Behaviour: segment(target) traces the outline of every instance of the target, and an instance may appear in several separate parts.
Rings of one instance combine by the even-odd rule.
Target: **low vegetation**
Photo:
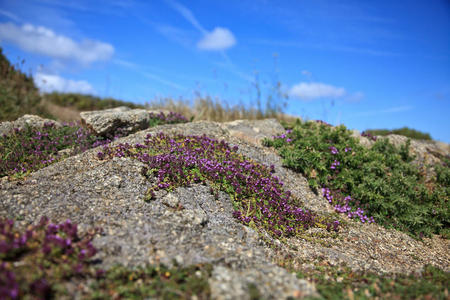
[[[426,266],[421,274],[412,274],[408,275],[402,274],[388,274],[381,276],[371,272],[355,272],[347,267],[336,267],[330,266],[324,263],[318,263],[313,271],[296,271],[297,278],[307,279],[315,283],[318,292],[322,297],[309,299],[417,299],[447,299],[449,296],[448,287],[448,283],[450,279],[450,274],[430,265]]]
[[[78,294],[82,295],[82,299],[140,299],[144,297],[156,297],[162,299],[190,299],[192,295],[197,295],[198,299],[208,299],[210,293],[207,281],[212,269],[210,265],[197,265],[184,268],[176,266],[170,269],[164,266],[147,266],[135,269],[127,269],[120,266],[116,266],[106,271],[95,266],[89,259],[98,252],[91,242],[96,233],[102,232],[100,228],[91,230],[79,237],[77,225],[68,220],[60,224],[51,223],[44,216],[37,225],[28,227],[24,232],[14,228],[14,222],[10,220],[0,221],[0,299],[59,299],[72,296],[67,289],[70,284],[75,285]],[[87,284],[88,279],[94,282]]]
[[[86,95],[75,93],[65,93],[54,92],[43,95],[43,97],[45,100],[62,107],[69,107],[75,109],[79,111],[86,111],[101,110],[113,108],[121,106],[126,106],[132,108],[144,108],[144,105],[138,105],[128,102],[118,100],[111,98],[102,98],[90,95]]]
[[[294,125],[287,125],[288,129],[285,134],[264,141],[264,145],[277,148],[284,165],[305,175],[311,188],[322,194],[337,212],[345,214],[350,218],[355,218],[363,222],[374,222],[410,233],[414,237],[428,236],[432,234],[440,234],[449,237],[450,217],[448,174],[450,169],[447,163],[436,168],[437,175],[432,183],[425,182],[425,177],[412,162],[413,158],[409,153],[409,142],[398,149],[386,139],[378,139],[370,149],[362,146],[344,126],[332,127],[327,124],[312,121],[308,122],[297,121]]]
[[[0,136],[0,177],[9,175],[18,178],[25,176],[31,172],[39,169],[61,160],[69,156],[77,154],[98,146],[107,144],[123,135],[120,128],[113,134],[107,138],[99,137],[93,134],[78,122],[70,123],[64,123],[61,127],[57,126],[52,122],[48,122],[40,129],[28,126],[22,129],[16,128],[11,135]],[[165,124],[183,123],[188,121],[185,117],[177,113],[170,112],[167,115],[162,112],[158,114],[150,113],[149,127]]]
[[[39,91],[34,84],[32,77],[21,72],[20,69],[20,65],[12,66],[2,52],[2,48],[0,48],[0,121],[5,121],[14,120],[25,114],[34,114],[46,117],[54,117],[40,105],[41,99]]]
[[[370,134],[373,136],[385,136],[390,134],[394,134],[401,135],[414,139],[421,140],[432,140],[432,139],[429,133],[425,133],[417,130],[406,127],[401,127],[403,128],[389,130],[387,129],[370,129],[365,131],[365,133]]]
[[[193,183],[202,183],[211,185],[211,191],[217,198],[219,190],[228,193],[234,206],[234,217],[244,224],[258,228],[263,228],[276,237],[297,235],[312,227],[319,226],[329,230],[338,231],[340,221],[334,221],[299,207],[298,199],[294,199],[289,191],[283,191],[283,184],[277,177],[272,175],[274,166],[268,167],[254,162],[237,153],[237,146],[231,147],[228,143],[211,139],[205,136],[188,136],[178,135],[174,137],[160,133],[153,136],[148,134],[143,144],[137,144],[133,146],[128,144],[120,144],[112,148],[107,145],[98,154],[99,159],[110,159],[114,157],[131,157],[147,164],[144,175],[151,178],[157,177],[157,183],[148,191],[147,200],[154,199],[156,190],[171,190],[180,186],[187,186]]]

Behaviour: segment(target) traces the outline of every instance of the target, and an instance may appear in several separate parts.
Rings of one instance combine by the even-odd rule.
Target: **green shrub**
[[[378,139],[370,149],[363,147],[344,126],[334,127],[314,122],[303,123],[299,121],[287,133],[270,140],[263,140],[265,145],[277,148],[283,160],[284,165],[307,176],[310,187],[317,191],[320,187],[324,196],[335,208],[339,212],[347,214],[351,218],[359,218],[362,222],[375,221],[387,227],[393,227],[409,233],[414,236],[429,235],[433,233],[447,235],[449,226],[450,210],[448,203],[449,197],[449,168],[448,164],[437,167],[437,179],[431,189],[425,185],[425,179],[417,167],[410,163],[414,159],[408,154],[409,141],[399,149],[394,146],[386,139]]]
[[[386,129],[374,129],[366,130],[365,132],[370,134],[374,136],[385,136],[390,134],[394,134],[401,135],[414,139],[423,140],[432,140],[432,138],[429,133],[425,133],[417,130],[406,127],[402,127],[402,128],[390,130]]]

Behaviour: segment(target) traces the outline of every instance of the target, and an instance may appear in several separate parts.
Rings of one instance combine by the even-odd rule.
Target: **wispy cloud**
[[[254,39],[249,42],[259,45],[264,45],[280,47],[310,48],[315,49],[328,51],[343,52],[360,54],[374,56],[380,56],[391,57],[402,56],[403,54],[395,52],[376,49],[365,48],[345,46],[323,44],[309,43],[304,43],[292,41],[273,40],[259,39]]]
[[[169,40],[170,40],[183,46],[187,48],[190,48],[194,44],[192,34],[196,32],[192,30],[190,31],[189,31],[169,25],[165,24],[156,24],[155,27],[157,31]]]
[[[114,47],[110,44],[94,40],[87,39],[77,42],[66,36],[57,34],[49,28],[42,26],[36,26],[29,24],[25,24],[20,27],[12,23],[0,23],[0,40],[9,42],[28,52],[44,55],[59,60],[74,60],[84,65],[88,65],[94,62],[110,60],[114,53]]]
[[[174,88],[178,90],[186,90],[186,87],[180,85],[172,81],[166,79],[160,76],[150,72],[143,70],[141,66],[135,63],[124,60],[118,59],[114,59],[112,62],[123,67],[125,67],[134,71],[140,74],[145,77],[163,84],[170,87]]]
[[[310,71],[306,70],[302,70],[301,73],[301,74],[309,79],[313,78],[312,77],[312,73]]]
[[[55,91],[62,92],[68,92],[86,94],[91,94],[96,93],[94,89],[86,80],[77,81],[69,79],[66,79],[57,75],[48,74],[37,72],[34,76],[34,82],[39,88],[42,92],[51,92]]]
[[[141,74],[148,78],[156,81],[163,84],[179,90],[186,90],[186,87],[184,87],[171,81],[164,79],[159,76],[148,72],[142,71]]]
[[[16,22],[21,22],[21,19],[16,15],[11,12],[5,10],[1,10],[0,8],[0,15],[6,16],[8,18]]]
[[[193,26],[197,29],[203,34],[206,35],[208,32],[204,29],[195,17],[191,10],[177,2],[172,0],[167,0],[167,4],[168,3],[177,11]]]
[[[394,113],[399,112],[408,111],[413,109],[413,106],[396,106],[398,107],[393,107],[379,111],[381,113]]]
[[[383,114],[387,114],[398,113],[413,110],[414,108],[415,107],[408,105],[404,105],[406,106],[399,106],[387,108],[385,109],[377,110],[355,113],[354,112],[353,116],[358,117],[362,117],[373,116]]]

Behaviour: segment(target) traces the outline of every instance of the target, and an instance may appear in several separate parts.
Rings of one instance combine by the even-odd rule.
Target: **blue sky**
[[[137,1],[111,0],[94,1],[48,0],[43,1],[21,0],[0,1],[0,44],[7,57],[14,63],[26,59],[22,69],[32,73],[36,82],[42,91],[78,92],[142,103],[164,97],[194,99],[198,94],[220,99],[230,104],[256,105],[255,81],[259,82],[263,104],[272,92],[276,82],[281,82],[280,90],[288,96],[286,112],[308,119],[321,119],[333,124],[343,124],[352,129],[411,127],[431,134],[433,138],[450,143],[450,2],[445,0],[413,1],[334,1],[326,0],[304,1],[223,0],[213,1],[177,1],[173,0]]]

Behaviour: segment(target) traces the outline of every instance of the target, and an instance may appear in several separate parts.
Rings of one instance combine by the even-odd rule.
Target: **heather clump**
[[[0,299],[21,299],[25,298],[42,299],[48,299],[64,290],[61,284],[71,278],[80,278],[88,274],[95,277],[102,275],[102,270],[94,270],[89,264],[89,259],[95,255],[96,251],[91,242],[98,230],[94,229],[82,236],[78,235],[77,225],[68,220],[59,224],[50,223],[44,216],[37,225],[28,227],[24,232],[15,229],[13,220],[0,220]]]
[[[363,131],[361,134],[361,136],[366,137],[371,140],[374,141],[378,140],[377,139],[376,135],[375,134],[375,133],[367,131]]]
[[[21,177],[33,171],[40,169],[69,156],[78,154],[95,147],[107,144],[114,140],[127,135],[120,127],[116,129],[114,133],[109,135],[105,138],[92,134],[92,132],[82,126],[78,123],[66,123],[61,126],[57,126],[52,122],[48,122],[41,128],[34,128],[27,125],[24,129],[15,128],[11,134],[0,136],[0,177],[10,175]],[[170,112],[167,115],[162,112],[158,114],[150,113],[150,118],[149,127],[165,124],[185,123],[189,121],[184,116],[178,113]]]
[[[170,112],[166,115],[162,111],[158,114],[151,112],[150,113],[150,122],[149,127],[153,127],[158,125],[169,124],[185,123],[188,122],[187,118],[180,113],[176,112]]]
[[[283,159],[284,165],[305,175],[311,188],[321,193],[337,212],[345,214],[350,218],[355,218],[363,222],[375,222],[407,232],[414,236],[429,235],[433,233],[447,235],[450,217],[448,178],[448,165],[437,166],[437,179],[430,185],[423,174],[410,162],[414,159],[409,153],[409,142],[397,149],[386,139],[377,139],[370,149],[363,147],[344,126],[332,127],[316,122],[303,122],[298,121],[283,135],[264,140],[264,145],[275,147]]]
[[[0,136],[0,176],[14,175],[20,176],[47,166],[70,155],[74,155],[85,151],[88,149],[108,142],[98,138],[82,127],[78,124],[65,124],[60,127],[56,127],[54,123],[48,122],[41,128],[33,128],[29,126],[22,129],[15,128],[12,134]],[[62,154],[60,150],[70,149],[70,151]]]
[[[144,174],[150,178],[156,177],[157,181],[153,187],[148,190],[147,200],[153,199],[158,190],[172,190],[177,187],[189,185],[195,183],[203,183],[211,185],[211,192],[217,197],[219,191],[225,191],[230,197],[235,209],[233,215],[244,224],[259,228],[263,228],[275,236],[290,236],[301,233],[308,228],[318,226],[329,230],[338,231],[339,221],[332,221],[299,206],[299,200],[292,197],[290,191],[283,190],[283,184],[279,178],[273,175],[274,166],[268,167],[254,162],[237,153],[238,147],[233,147],[224,141],[218,141],[205,136],[187,136],[181,135],[171,136],[161,133],[154,135],[147,135],[143,144],[120,144],[114,147],[107,146],[97,155],[101,159],[106,159],[114,157],[132,157],[146,164]]]
[[[209,264],[200,264],[184,267],[176,265],[170,268],[163,265],[148,265],[133,269],[117,265],[105,270],[98,268],[92,257],[98,252],[91,242],[96,234],[102,232],[100,228],[92,229],[79,236],[78,225],[68,220],[59,224],[51,223],[46,217],[42,217],[37,225],[30,225],[24,231],[14,228],[14,220],[0,220],[0,299],[49,299],[72,298],[75,290],[85,299],[112,299],[154,297],[165,299],[190,299],[194,294],[199,299],[209,299],[210,292],[208,281],[213,267]]]

